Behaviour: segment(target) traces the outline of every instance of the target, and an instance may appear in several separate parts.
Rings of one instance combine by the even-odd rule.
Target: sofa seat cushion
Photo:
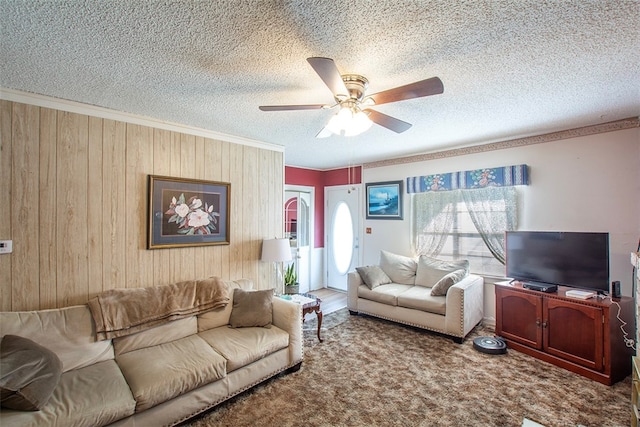
[[[431,288],[416,285],[398,295],[397,304],[399,306],[423,311],[442,315],[446,315],[446,297],[442,296],[431,296]]]
[[[270,328],[254,327],[239,328],[221,327],[208,330],[199,333],[200,337],[207,342],[210,346],[227,359],[227,372],[231,372],[262,358],[283,348],[286,348],[289,344],[289,337],[288,333],[279,328],[272,325]]]
[[[32,412],[9,410],[2,410],[2,425],[11,426],[102,426],[110,424],[118,420],[134,414],[136,403],[121,371],[113,359],[63,373],[50,398],[40,411]]]
[[[372,290],[365,285],[360,285],[358,288],[358,297],[397,307],[397,297],[402,293],[414,287],[413,285],[409,285],[392,283],[390,284],[382,285],[378,286]]]
[[[212,349],[204,340],[197,335],[193,335],[178,340],[121,354],[116,359],[130,387],[136,402],[136,412],[142,411],[206,384],[226,376],[226,360]]]

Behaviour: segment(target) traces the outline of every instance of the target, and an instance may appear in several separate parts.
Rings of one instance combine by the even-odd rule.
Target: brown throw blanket
[[[143,288],[121,289],[114,289],[103,292],[87,302],[96,325],[96,339],[103,340],[124,336],[139,332],[170,321],[188,317],[202,312],[225,306],[230,302],[228,285],[218,277],[214,277],[207,279],[181,282],[169,285]]]

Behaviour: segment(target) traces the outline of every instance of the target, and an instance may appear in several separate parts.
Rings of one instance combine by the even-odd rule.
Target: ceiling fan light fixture
[[[345,136],[354,136],[362,133],[366,131],[371,127],[373,122],[369,119],[368,115],[362,111],[357,111],[353,116],[349,128],[345,132]]]
[[[369,118],[367,114],[357,108],[346,107],[342,107],[338,113],[331,118],[325,128],[337,135],[352,136],[358,135],[369,129],[373,123]]]
[[[343,107],[332,117],[326,127],[335,134],[340,135],[347,127],[352,118],[352,113],[350,108],[345,108]]]
[[[261,111],[279,111],[325,109],[340,106],[340,111],[330,119],[329,123],[315,136],[319,138],[325,138],[333,134],[347,136],[359,135],[367,130],[375,123],[396,133],[402,133],[411,128],[411,124],[369,108],[373,106],[416,98],[440,94],[444,93],[444,87],[442,82],[438,77],[434,77],[383,91],[365,97],[365,93],[369,82],[364,76],[357,74],[341,74],[332,59],[321,57],[311,57],[306,60],[334,95],[335,104],[331,105],[324,104],[259,106]]]

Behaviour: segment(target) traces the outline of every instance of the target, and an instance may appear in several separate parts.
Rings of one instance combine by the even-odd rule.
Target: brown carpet
[[[631,377],[609,387],[512,350],[503,355],[487,355],[474,350],[472,337],[492,334],[491,330],[477,327],[461,346],[446,337],[366,316],[352,316],[344,309],[326,316],[323,325],[324,343],[318,343],[315,334],[315,319],[304,322],[305,354],[301,370],[291,374],[282,374],[220,405],[209,412],[185,424],[192,427],[229,426],[521,426],[524,417],[547,426],[629,426]]]

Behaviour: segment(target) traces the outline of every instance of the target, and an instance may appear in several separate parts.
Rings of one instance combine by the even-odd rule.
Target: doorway
[[[360,205],[360,186],[348,185],[344,186],[334,186],[325,188],[326,209],[325,214],[325,246],[326,283],[327,287],[347,291],[347,276],[349,271],[353,271],[360,263],[360,252],[359,243],[361,238],[360,233],[361,210]]]
[[[297,275],[299,284],[299,292],[309,292],[311,289],[311,259],[313,244],[314,228],[313,209],[314,191],[313,187],[297,186],[285,186],[285,202],[284,206],[285,224],[285,237],[289,239],[292,257]]]

